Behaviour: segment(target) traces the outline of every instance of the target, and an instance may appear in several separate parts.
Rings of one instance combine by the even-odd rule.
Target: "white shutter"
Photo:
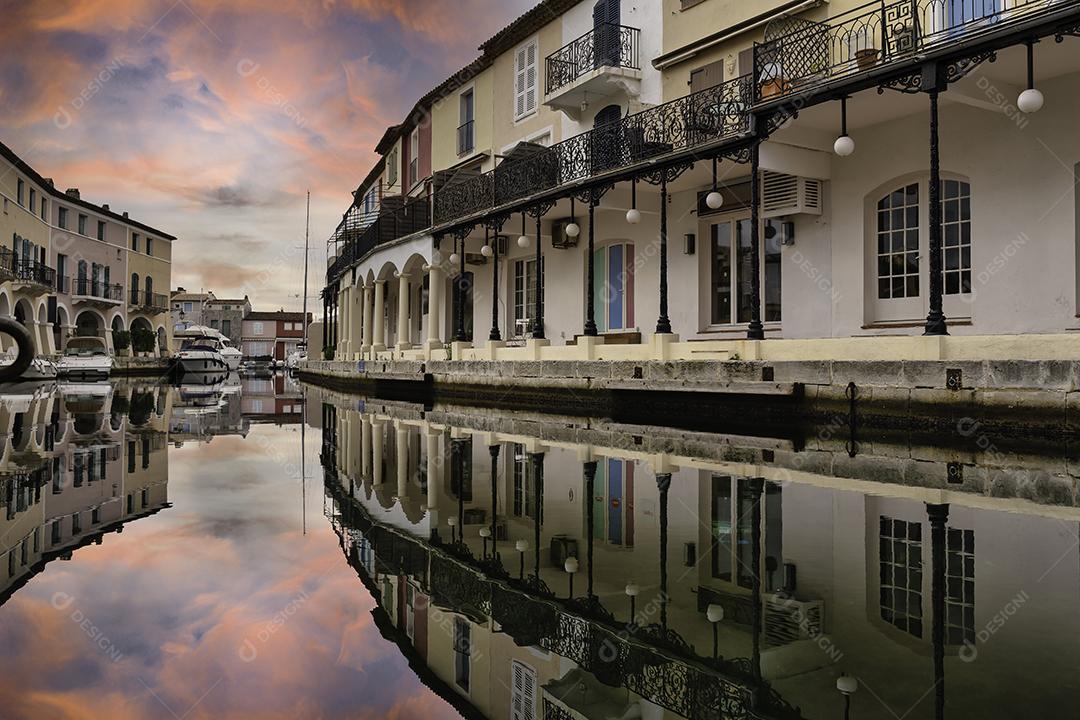
[[[535,720],[536,675],[534,670],[520,662],[515,660],[512,664],[511,720]]]
[[[515,119],[519,119],[534,112],[537,107],[538,61],[538,47],[535,41],[517,50],[515,57]]]

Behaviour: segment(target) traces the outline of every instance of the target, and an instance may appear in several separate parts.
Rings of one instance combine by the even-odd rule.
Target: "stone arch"
[[[75,334],[79,336],[92,336],[106,338],[105,329],[106,325],[103,317],[98,311],[86,309],[79,312],[76,317],[75,324]]]
[[[156,336],[152,324],[144,317],[138,316],[131,319],[130,324],[130,330],[132,334],[133,342],[132,347],[133,353],[137,350],[134,343],[135,337],[147,334],[155,338],[154,347],[152,350],[156,357]],[[139,347],[138,352],[147,352],[144,345]]]
[[[168,335],[164,325],[159,325],[156,330],[157,348],[159,356],[163,356],[167,354],[168,350]]]
[[[22,298],[16,301],[13,314],[15,320],[24,326],[30,333],[34,346],[35,354],[41,355],[44,351],[37,331],[34,312],[30,301],[25,298]]]
[[[56,319],[52,327],[54,347],[57,352],[63,352],[66,339],[66,329],[69,323],[69,317],[67,309],[61,304],[58,303],[56,310]]]

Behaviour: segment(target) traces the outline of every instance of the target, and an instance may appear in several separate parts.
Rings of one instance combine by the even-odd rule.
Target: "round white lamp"
[[[435,249],[432,254],[431,259],[432,265],[439,265],[442,263],[443,259],[441,252]]]
[[[576,238],[580,236],[581,230],[579,224],[572,222],[566,226],[565,231],[567,236],[571,238]]]
[[[517,244],[519,248],[526,249],[530,247],[531,241],[529,237],[525,235],[521,235],[517,240]]]
[[[636,583],[630,582],[625,587],[625,593],[630,599],[630,616],[631,624],[634,624],[636,615],[636,598],[640,591],[639,587]]]
[[[641,220],[641,213],[635,208],[627,211],[626,216],[626,220],[628,224],[635,225],[639,224]]]
[[[493,255],[493,251],[491,245],[484,245],[481,249],[481,253],[483,257],[489,258]]]
[[[491,529],[485,526],[479,529],[479,533],[480,537],[485,538],[491,538]]]
[[[1020,93],[1017,102],[1017,106],[1024,114],[1032,114],[1042,109],[1045,100],[1042,92],[1034,88],[1029,88]]]
[[[515,548],[517,552],[522,553],[526,552],[529,548],[529,544],[527,540],[517,540],[515,544]]]
[[[574,575],[579,571],[579,563],[576,557],[571,556],[566,559],[564,563],[564,569],[568,575],[569,581],[569,594],[568,596],[571,600],[574,596],[573,589],[573,583]]]
[[[457,266],[460,261],[460,256],[457,252],[450,254],[449,260],[452,265]]]
[[[724,609],[721,605],[715,604],[710,604],[707,609],[706,615],[709,622],[714,624],[721,622],[724,618]]]
[[[713,655],[714,659],[719,657],[718,648],[718,626],[724,617],[724,610],[722,606],[718,604],[710,604],[707,608],[706,614],[708,621],[712,624],[713,638]]]
[[[837,690],[847,697],[855,693],[858,689],[858,682],[856,678],[848,675],[842,675],[837,679],[836,684]]]
[[[723,196],[718,192],[714,190],[707,195],[705,200],[707,207],[713,210],[716,210],[722,207],[723,203]]]
[[[834,153],[839,156],[844,157],[852,155],[855,150],[855,142],[849,135],[841,135],[834,143]]]

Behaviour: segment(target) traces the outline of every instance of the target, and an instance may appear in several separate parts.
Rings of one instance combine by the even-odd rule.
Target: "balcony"
[[[621,91],[636,97],[640,91],[641,68],[640,63],[640,29],[608,23],[603,23],[546,58],[546,85],[545,104],[552,108],[562,110],[576,119],[580,109],[587,99],[602,99]]]
[[[140,309],[147,312],[155,314],[162,312],[168,309],[168,299],[166,295],[150,292],[141,292],[135,288],[130,291],[129,306]]]
[[[110,307],[122,303],[124,298],[124,290],[120,284],[110,284],[102,281],[83,278],[76,278],[71,281],[71,294],[74,301],[102,307]]]
[[[466,177],[435,189],[435,223],[443,224],[494,210],[527,198],[555,190],[565,185],[616,174],[638,165],[697,148],[746,136],[750,129],[751,81],[747,75],[623,118],[517,159],[507,159],[492,171]]]
[[[473,152],[475,148],[475,121],[468,121],[459,127],[457,133],[457,153],[460,158]]]
[[[940,0],[893,0],[869,3],[821,21],[787,16],[766,29],[765,42],[754,44],[754,62],[758,78],[754,88],[755,102],[770,102],[795,95],[818,94],[833,81],[856,80],[866,75],[870,86],[878,83],[878,76],[904,61],[922,61],[927,55],[956,48],[962,43],[970,43],[1028,22],[1035,23],[1077,4],[1069,0],[1001,0],[981,2],[945,3]],[[1000,45],[1016,44],[1015,38]]]
[[[0,248],[0,277],[11,281],[16,287],[36,291],[41,293],[53,290],[56,283],[56,273],[54,269],[32,259],[22,258],[11,250]]]
[[[355,205],[347,212],[331,238],[331,242],[337,246],[337,256],[328,269],[327,278],[331,283],[342,275],[347,269],[378,246],[431,228],[430,202],[427,195],[406,200],[400,196],[384,198],[378,215],[374,218]]]

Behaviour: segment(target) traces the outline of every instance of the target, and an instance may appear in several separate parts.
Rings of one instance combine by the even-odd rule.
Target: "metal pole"
[[[534,545],[534,573],[539,580],[540,574],[541,520],[542,516],[541,506],[544,463],[544,453],[535,453],[530,456],[534,472],[534,507],[535,519],[534,526],[535,530]]]
[[[587,257],[587,286],[586,309],[586,319],[583,334],[590,337],[597,336],[598,331],[595,319],[595,303],[594,299],[595,293],[594,260],[595,216],[596,203],[595,198],[595,193],[590,192],[589,205],[589,227]]]
[[[544,339],[545,335],[543,315],[544,295],[544,279],[542,249],[542,219],[538,209],[536,219],[536,287],[535,316],[533,334],[534,339]]]
[[[924,335],[933,336],[948,335],[947,322],[943,310],[942,225],[941,184],[939,142],[939,90],[935,89],[930,92],[930,155],[929,202],[929,236],[930,308],[925,327]]]
[[[932,588],[932,641],[935,683],[935,718],[941,720],[944,716],[945,692],[944,662],[945,648],[945,592],[946,570],[946,525],[950,508],[948,504],[927,504],[927,510],[931,526]]]
[[[669,334],[673,332],[668,314],[668,216],[667,207],[668,203],[667,180],[665,176],[661,181],[660,245],[660,268],[659,291],[660,312],[656,328],[656,334]]]
[[[755,141],[751,149],[751,216],[750,220],[751,250],[750,287],[751,295],[750,302],[751,318],[748,329],[747,338],[751,340],[759,340],[764,339],[764,330],[761,318],[760,253],[761,232],[760,227],[760,141]]]
[[[585,498],[587,517],[587,597],[591,600],[594,595],[594,576],[593,572],[594,552],[594,538],[593,534],[594,520],[594,510],[595,480],[598,464],[595,460],[584,464],[584,471],[586,482],[586,494]]]
[[[462,237],[460,246],[459,259],[458,296],[459,297],[458,308],[456,339],[461,342],[467,341],[467,337],[465,329],[464,307],[466,294],[465,259],[465,237]]]
[[[666,631],[667,625],[667,552],[668,530],[668,492],[670,488],[672,477],[670,473],[656,475],[656,479],[660,494],[660,540],[659,544],[660,558],[660,601],[661,625]]]
[[[499,250],[498,246],[499,234],[497,229],[492,244],[493,256],[492,295],[492,326],[489,336],[489,341],[501,341],[501,335],[499,327]]]
[[[302,323],[304,330],[303,344],[306,350],[311,351],[308,347],[308,323],[307,319],[308,311],[308,300],[309,258],[310,250],[309,246],[310,230],[310,191],[307,191],[307,198],[306,223],[305,230],[305,246],[304,269]]]
[[[493,558],[498,559],[497,546],[497,486],[498,464],[501,447],[500,445],[493,445],[489,447],[489,451],[491,458],[491,492],[492,496],[491,505],[492,512],[491,523],[492,553]]]

